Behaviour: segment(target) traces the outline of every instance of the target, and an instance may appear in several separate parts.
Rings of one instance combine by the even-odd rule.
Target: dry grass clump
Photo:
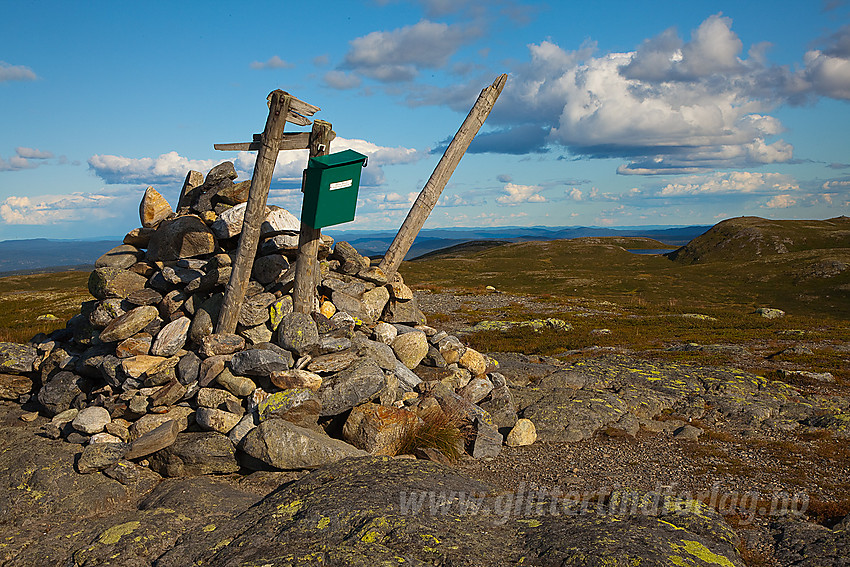
[[[436,404],[419,413],[419,419],[412,421],[400,431],[396,454],[415,454],[418,449],[436,449],[452,462],[457,462],[463,455],[464,445],[468,435],[464,430],[466,423],[459,415],[445,412]]]

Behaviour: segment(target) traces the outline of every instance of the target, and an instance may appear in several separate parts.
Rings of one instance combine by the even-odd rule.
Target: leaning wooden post
[[[224,300],[215,333],[234,333],[247,286],[251,273],[258,244],[261,225],[265,217],[265,208],[275,165],[291,103],[291,96],[283,91],[277,89],[271,95],[268,119],[261,138],[245,211],[242,229],[236,258],[233,264],[230,279],[225,292]]]
[[[478,99],[444,153],[428,181],[416,200],[379,266],[388,275],[395,273],[437,202],[444,188],[473,139],[488,116],[503,89],[508,76],[502,73],[492,84],[481,91]]]
[[[299,313],[310,314],[313,309],[318,275],[317,257],[321,239],[321,230],[311,227],[302,220],[299,241],[299,253],[297,259],[293,295],[293,311]],[[311,158],[329,154],[330,143],[333,138],[332,125],[326,121],[315,120],[310,137],[309,154]]]

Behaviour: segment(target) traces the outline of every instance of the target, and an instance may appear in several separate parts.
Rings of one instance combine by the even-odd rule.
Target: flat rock
[[[159,451],[150,457],[150,468],[165,477],[175,477],[214,474],[226,474],[238,471],[240,467],[237,461],[233,444],[228,437],[220,433],[212,431],[205,432],[186,432],[179,435],[174,443],[168,447]]]
[[[213,232],[218,238],[223,239],[231,238],[241,233],[242,229],[244,216],[246,208],[246,203],[242,203],[229,209],[221,214],[210,227]]]
[[[261,236],[264,237],[272,236],[282,232],[300,232],[300,220],[285,209],[277,207],[270,207],[270,210],[261,226]]]
[[[111,249],[98,258],[95,263],[95,268],[108,267],[123,269],[128,269],[135,264],[144,258],[145,252],[134,246],[126,244],[122,244]]]
[[[103,342],[111,342],[123,340],[128,338],[143,330],[144,328],[158,317],[159,313],[155,306],[141,306],[131,310],[110,322],[100,333],[100,340]]]
[[[23,395],[30,393],[33,387],[33,380],[26,376],[0,373],[0,399],[13,400],[18,400]]]
[[[271,382],[276,386],[284,390],[292,388],[306,388],[315,391],[321,387],[323,381],[320,375],[306,370],[296,369],[289,369],[270,373]]]
[[[242,418],[242,416],[218,409],[202,407],[198,407],[196,414],[196,421],[200,427],[206,430],[227,434]]]
[[[273,350],[261,348],[254,348],[245,350],[235,353],[229,363],[229,366],[234,374],[248,376],[268,376],[274,373],[282,372],[292,368],[294,361],[290,352],[282,349],[278,350]]]
[[[386,386],[386,379],[382,370],[372,359],[360,359],[348,368],[324,380],[318,392],[322,402],[322,416],[330,416],[339,414],[374,398]]]
[[[271,419],[262,422],[245,437],[241,444],[241,449],[250,456],[276,468],[286,470],[314,468],[349,457],[367,455],[367,453],[346,443],[310,429],[303,428],[283,419]]]
[[[245,347],[245,339],[239,335],[227,333],[218,333],[205,336],[201,341],[201,353],[206,357],[210,357],[220,355],[229,355],[241,350]]]
[[[35,362],[39,356],[38,351],[34,348],[22,344],[6,342],[0,342],[0,372],[19,374],[25,373],[33,371]]]

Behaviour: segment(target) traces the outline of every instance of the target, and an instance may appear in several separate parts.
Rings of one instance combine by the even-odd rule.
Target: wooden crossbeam
[[[309,149],[311,132],[299,132],[297,133],[284,133],[279,146],[279,151],[288,150]],[[219,144],[214,144],[214,149],[224,151],[257,151],[262,147],[261,134],[254,134],[254,141],[250,142]],[[335,133],[331,132],[329,136],[330,141],[335,138]]]

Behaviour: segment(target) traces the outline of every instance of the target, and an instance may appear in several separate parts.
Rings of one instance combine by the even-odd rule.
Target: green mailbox
[[[349,149],[329,155],[310,158],[304,174],[303,189],[304,193],[301,220],[315,229],[347,222],[354,220],[361,173],[361,168],[366,166],[367,156]]]

